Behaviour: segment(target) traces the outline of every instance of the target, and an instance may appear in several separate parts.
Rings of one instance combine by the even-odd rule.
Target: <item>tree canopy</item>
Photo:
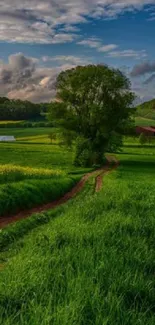
[[[83,67],[80,66],[70,70],[60,73],[57,79],[57,101],[50,106],[50,118],[55,120],[66,137],[76,140],[76,155],[75,162],[80,165],[85,165],[89,166],[93,164],[101,164],[102,162],[105,151],[119,147],[121,142],[120,137],[124,129],[129,122],[133,112],[132,103],[134,99],[134,95],[131,90],[130,86],[130,82],[126,76],[121,71],[109,68],[108,66],[100,65],[90,65]]]

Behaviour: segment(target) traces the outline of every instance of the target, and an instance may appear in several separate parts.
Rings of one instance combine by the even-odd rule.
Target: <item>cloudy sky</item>
[[[55,83],[56,77],[60,71],[79,65],[83,65],[91,63],[104,63],[119,68],[131,78],[133,90],[137,93],[138,101],[148,100],[155,97],[154,87],[155,81],[155,0],[60,0],[0,0],[0,96],[7,96],[10,98],[18,98],[25,99],[37,102],[44,101],[50,101],[53,97],[55,93]]]

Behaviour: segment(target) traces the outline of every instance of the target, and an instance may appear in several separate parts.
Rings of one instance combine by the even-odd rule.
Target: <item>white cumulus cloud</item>
[[[78,65],[82,65],[91,62],[86,58],[77,57],[71,56],[67,56],[45,57],[42,58],[42,63],[51,61],[55,62],[55,67],[47,67],[43,66],[39,60],[35,58],[31,57],[26,57],[23,53],[19,53],[9,56],[7,64],[0,60],[0,96],[7,96],[10,98],[19,98],[23,100],[28,100],[36,102],[45,101],[50,101],[55,95],[55,84],[57,75],[63,70],[66,70],[74,67]]]
[[[141,10],[146,5],[150,5],[155,4],[155,0],[76,0],[43,0],[0,0],[0,41],[32,43],[48,43],[46,44],[70,42],[76,38],[76,35],[79,31],[76,24],[88,22],[90,17],[108,19],[112,19],[126,11],[130,11]],[[151,11],[150,14],[150,19],[154,18]]]

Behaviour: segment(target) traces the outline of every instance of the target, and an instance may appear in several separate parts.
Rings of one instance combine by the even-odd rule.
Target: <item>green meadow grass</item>
[[[61,197],[73,187],[79,178],[75,177],[73,178],[65,176],[54,176],[54,174],[51,178],[47,179],[27,179],[23,181],[12,183],[0,185],[0,217],[7,215],[12,215],[20,211],[20,212],[26,209],[29,209],[45,203],[51,202]]]
[[[73,153],[71,150],[67,150],[57,145],[40,144],[22,143],[0,143],[0,165],[5,164],[9,164],[22,166],[36,168],[58,169],[69,170],[72,168],[73,157]]]
[[[3,247],[1,255],[0,302],[0,320],[2,324],[11,325],[124,325],[155,325],[155,292],[154,288],[155,256],[154,244],[155,240],[155,188],[154,177],[155,169],[154,162],[155,148],[140,148],[134,143],[133,147],[126,143],[123,152],[117,156],[121,163],[119,168],[110,174],[105,176],[103,190],[99,193],[94,195],[94,179],[92,178],[82,193],[73,200],[59,208],[33,217],[10,226],[1,232],[1,247]]]
[[[2,164],[0,167],[0,216],[12,214],[22,210],[37,206],[41,204],[50,202],[62,196],[73,187],[80,176],[74,176],[73,180],[73,177],[66,174],[62,169],[42,168],[23,167],[18,165],[8,164]],[[24,155],[24,147],[22,154],[20,157]],[[6,163],[6,154],[4,157]],[[60,167],[62,168],[62,164]],[[8,156],[9,158],[9,151]]]
[[[39,169],[26,167],[22,167],[10,165],[0,165],[0,217],[11,214],[11,215],[19,211],[40,205],[41,204],[50,202],[64,195],[76,182],[76,178],[74,176],[74,180],[63,172],[59,170],[45,169],[41,168]]]
[[[155,126],[155,119],[148,118],[142,117],[138,116],[140,117],[135,117],[135,124],[138,126]]]
[[[145,103],[141,105],[137,108],[136,113],[137,117],[143,117],[143,118],[155,120],[155,116],[154,103],[153,106],[151,102],[149,106],[148,104],[150,103]]]
[[[75,168],[73,165],[73,160],[74,152],[56,144],[46,144],[44,140],[49,140],[45,134],[48,128],[40,129],[15,129],[16,135],[21,142],[21,135],[23,142],[7,143],[0,143],[0,216],[4,216],[9,214],[13,214],[21,210],[28,209],[32,207],[36,207],[39,205],[50,202],[62,196],[71,189],[84,173],[86,173],[90,169]],[[39,143],[41,138],[43,143]]]
[[[43,136],[47,139],[48,139],[48,135],[52,132],[55,132],[55,130],[54,128],[40,127],[39,128],[35,127],[36,128],[16,128],[0,129],[0,135],[9,135],[7,136],[11,135],[15,136],[16,140],[18,141],[22,140],[22,141],[27,139],[31,140],[31,137],[36,137]]]
[[[74,149],[67,149],[66,147],[55,144],[31,143],[21,143],[15,142],[17,143],[0,143],[0,165],[10,165],[15,166],[35,168],[40,169],[40,168],[56,170],[60,170],[63,172],[71,174],[74,173],[78,173],[83,174],[88,172],[92,170],[92,168],[86,168],[76,167],[73,165],[74,155]]]
[[[40,168],[34,168],[26,167],[16,166],[9,164],[10,165],[4,164],[6,165],[0,165],[0,184],[14,182],[20,181],[26,179],[50,179],[62,176],[66,175],[65,174],[64,172],[60,170],[56,170]]]
[[[81,176],[90,169],[75,168],[73,165],[73,158],[74,152],[63,147],[61,147],[55,144],[44,144],[35,142],[37,143],[26,142],[20,143],[21,142],[9,143],[0,143],[0,216],[4,216],[9,214],[13,214],[21,210],[28,209],[32,207],[36,207],[39,205],[50,202],[62,196],[74,186],[77,180],[79,180]],[[23,136],[27,137],[28,133],[23,129]],[[29,134],[30,138],[34,138],[34,135]],[[18,135],[21,136],[20,132]],[[37,139],[38,135],[35,136]]]

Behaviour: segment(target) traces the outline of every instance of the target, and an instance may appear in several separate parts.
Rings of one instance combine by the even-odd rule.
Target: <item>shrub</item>
[[[139,137],[139,142],[142,146],[143,145],[147,142],[147,138],[145,134],[143,133],[141,133]]]

